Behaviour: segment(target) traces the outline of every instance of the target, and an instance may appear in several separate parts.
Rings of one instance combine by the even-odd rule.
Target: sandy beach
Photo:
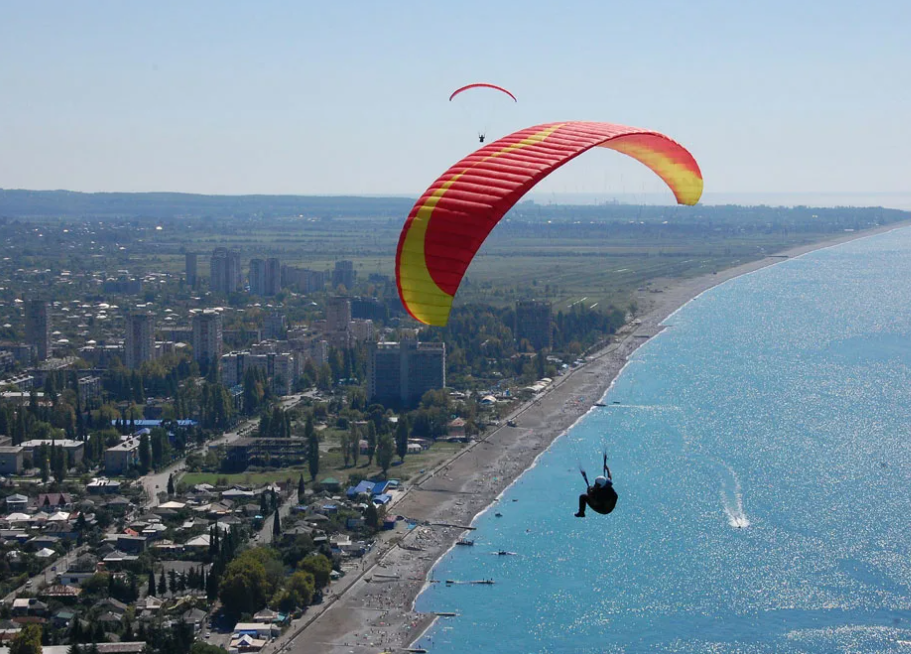
[[[406,531],[402,525],[366,556],[359,568],[334,583],[323,604],[312,608],[281,637],[262,650],[268,654],[291,652],[298,654],[363,654],[400,650],[408,646],[433,622],[435,616],[413,612],[413,604],[435,562],[451,548],[477,514],[484,510],[558,437],[589,411],[614,380],[631,355],[643,342],[660,332],[668,316],[701,293],[728,280],[808,252],[910,225],[908,221],[866,231],[847,233],[836,238],[796,248],[714,274],[686,280],[655,280],[650,287],[661,292],[639,293],[640,315],[603,349],[591,355],[587,363],[558,378],[544,394],[517,409],[508,417],[517,419],[518,428],[501,427],[411,483],[410,487],[391,512],[433,525]]]

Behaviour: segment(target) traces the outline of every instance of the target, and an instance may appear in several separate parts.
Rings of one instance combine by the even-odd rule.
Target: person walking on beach
[[[579,495],[579,510],[574,517],[585,518],[586,504],[595,512],[606,515],[614,510],[618,497],[613,487],[611,473],[607,464],[607,456],[605,452],[603,462],[603,475],[596,478],[594,486],[590,484],[585,471],[580,470],[587,487],[587,493]]]

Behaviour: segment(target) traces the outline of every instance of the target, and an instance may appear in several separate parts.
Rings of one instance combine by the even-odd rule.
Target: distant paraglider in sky
[[[460,94],[471,89],[476,89],[483,88],[492,89],[504,93],[517,102],[517,99],[513,93],[503,87],[487,83],[473,83],[456,89],[451,95],[449,99],[451,101]]]
[[[452,102],[454,98],[467,91],[479,89],[483,89],[492,90],[504,94],[517,103],[517,98],[512,92],[505,88],[500,86],[488,83],[473,83],[461,87],[455,90],[449,97],[449,101]],[[479,143],[484,143],[486,136],[486,128],[478,132]]]
[[[700,199],[703,188],[702,174],[694,157],[682,146],[659,132],[607,123],[573,121],[539,125],[518,131],[485,146],[456,163],[430,186],[413,207],[401,232],[396,255],[396,279],[401,300],[411,316],[425,324],[443,326],[447,324],[454,296],[470,263],[488,235],[509,209],[535,185],[556,169],[594,147],[606,147],[635,158],[656,173],[669,187],[679,204],[694,205]]]

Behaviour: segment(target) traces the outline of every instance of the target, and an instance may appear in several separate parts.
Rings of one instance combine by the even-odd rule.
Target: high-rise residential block
[[[384,403],[400,403],[411,406],[416,405],[427,391],[445,388],[445,376],[446,356],[444,343],[430,342],[423,343],[413,340],[403,340],[399,343],[391,342],[382,342],[371,345],[368,358],[368,400]]]
[[[198,280],[197,275],[198,266],[197,255],[196,253],[185,253],[185,269],[186,283],[189,288],[194,289],[197,287]]]
[[[143,362],[152,360],[155,354],[154,337],[154,330],[151,316],[146,313],[131,313],[127,318],[126,333],[124,347],[124,363],[128,369],[139,369]]]
[[[51,352],[51,325],[48,302],[40,300],[30,300],[26,303],[25,312],[25,321],[26,343],[35,346],[38,360],[42,361],[48,358]]]
[[[222,321],[220,313],[209,310],[193,315],[192,323],[193,327],[193,349],[194,359],[199,362],[206,361],[217,364],[222,355],[223,342],[222,331]]]
[[[210,262],[210,288],[213,292],[229,294],[239,291],[242,285],[242,278],[239,252],[222,247],[218,247],[213,250]]]

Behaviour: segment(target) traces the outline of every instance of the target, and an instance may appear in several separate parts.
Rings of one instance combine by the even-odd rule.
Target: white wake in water
[[[733,468],[723,460],[714,459],[715,463],[722,469],[722,478],[721,487],[719,492],[723,509],[727,517],[729,526],[736,528],[748,528],[751,523],[744,509],[742,489],[739,478]]]

